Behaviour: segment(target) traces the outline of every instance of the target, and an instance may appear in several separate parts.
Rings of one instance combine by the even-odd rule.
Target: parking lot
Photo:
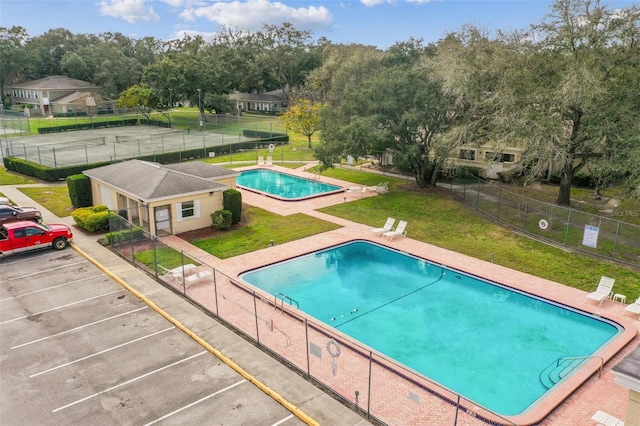
[[[1,373],[0,409],[3,425],[64,424],[137,424],[295,425],[304,423],[283,406],[215,356],[73,249],[59,251],[48,250],[30,254],[0,259],[0,341]]]

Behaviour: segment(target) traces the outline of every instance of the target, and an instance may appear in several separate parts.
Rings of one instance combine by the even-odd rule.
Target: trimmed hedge
[[[69,192],[69,196],[73,206],[76,208],[88,207],[93,204],[92,195],[91,183],[89,178],[83,174],[75,174],[67,177],[67,185]]]
[[[106,205],[98,205],[93,207],[87,207],[79,208],[73,211],[72,216],[78,226],[90,232],[105,232],[109,230],[109,211]]]
[[[57,168],[52,168],[15,157],[4,157],[3,159],[4,167],[9,170],[46,181],[57,181],[64,180],[69,176],[80,173],[85,170],[111,164],[111,162],[104,162],[87,165],[79,165]]]
[[[290,137],[286,134],[276,133],[265,131],[259,131],[247,129],[243,129],[243,136],[248,137],[255,138],[259,138],[262,140],[272,142],[288,142]]]
[[[113,232],[105,233],[106,245],[123,243],[132,241],[136,241],[145,239],[145,234],[142,228],[133,228],[135,229]]]
[[[240,222],[241,218],[242,210],[242,195],[238,190],[231,188],[223,192],[223,209],[232,212],[232,224],[236,224]]]
[[[66,131],[85,130],[101,128],[116,127],[129,126],[138,124],[138,118],[132,119],[127,119],[116,121],[104,121],[98,122],[80,123],[68,125],[64,125],[52,127],[48,127],[38,128],[38,133],[41,134],[62,132]]]

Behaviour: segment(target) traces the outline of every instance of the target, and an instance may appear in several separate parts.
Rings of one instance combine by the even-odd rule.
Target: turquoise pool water
[[[549,391],[540,381],[540,372],[560,358],[591,355],[624,330],[617,324],[453,270],[368,242],[356,241],[241,274],[243,280],[271,294],[284,293],[299,303],[300,309],[454,391],[502,415],[516,415],[525,411]]]
[[[256,169],[243,172],[236,180],[236,184],[241,187],[285,200],[298,200],[315,197],[332,193],[343,191],[344,189],[338,186],[328,184],[266,169]]]

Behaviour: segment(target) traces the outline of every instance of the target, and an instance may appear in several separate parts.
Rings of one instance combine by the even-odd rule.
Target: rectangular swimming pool
[[[236,178],[236,185],[241,188],[286,201],[297,201],[340,192],[345,191],[342,187],[328,184],[314,180],[302,178],[284,173],[266,169],[255,169],[242,172],[240,176]]]
[[[239,278],[273,295],[283,294],[297,302],[301,310],[471,400],[499,414],[509,416],[521,414],[542,400],[556,385],[579,369],[584,357],[591,356],[625,330],[620,325],[510,288],[369,242],[355,241],[244,273]]]

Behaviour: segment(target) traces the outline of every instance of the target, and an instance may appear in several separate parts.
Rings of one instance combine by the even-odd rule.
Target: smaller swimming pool
[[[255,169],[243,172],[236,180],[236,185],[241,188],[266,195],[275,198],[287,201],[296,201],[345,191],[342,187],[299,177],[266,169]]]

